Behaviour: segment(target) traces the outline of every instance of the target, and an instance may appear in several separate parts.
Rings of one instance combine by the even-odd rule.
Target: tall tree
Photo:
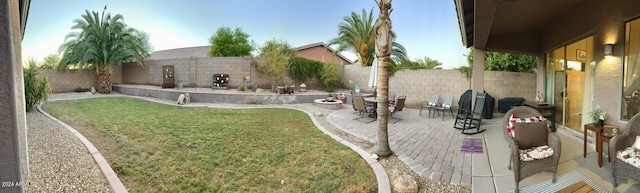
[[[52,54],[43,58],[43,62],[41,63],[39,68],[44,69],[53,69],[57,68],[60,61],[60,59],[58,55],[56,54]]]
[[[285,75],[289,72],[289,60],[297,55],[290,44],[283,40],[278,40],[274,39],[266,42],[264,46],[260,50],[260,58],[264,60],[257,63],[257,70],[261,72],[269,74],[271,82],[272,90],[274,90],[278,82],[282,80]]]
[[[377,140],[374,147],[374,153],[383,157],[391,155],[392,151],[390,150],[388,138],[388,120],[389,116],[388,103],[388,87],[389,77],[388,73],[389,69],[389,62],[392,51],[392,43],[393,35],[391,29],[391,23],[390,14],[392,10],[391,5],[391,0],[379,0],[381,1],[374,0],[378,6],[380,10],[379,18],[375,26],[375,53],[378,59],[377,100],[378,104],[377,111],[378,116],[377,121],[378,125],[377,136]]]
[[[208,55],[212,57],[219,57],[242,56],[249,56],[255,48],[253,40],[249,41],[248,38],[251,36],[244,32],[243,32],[241,28],[236,28],[232,31],[229,27],[219,27],[215,34],[213,34],[209,40],[211,47]]]
[[[338,45],[337,52],[340,52],[348,50],[353,51],[358,55],[358,59],[362,64],[362,66],[371,66],[375,55],[375,35],[374,26],[378,21],[380,19],[373,19],[372,8],[368,14],[364,8],[361,15],[359,15],[354,12],[351,13],[350,17],[344,16],[344,22],[339,24],[338,37],[333,39],[329,43],[329,45]],[[393,56],[401,59],[407,59],[407,54],[406,49],[400,44],[394,41],[393,40],[395,36],[391,31],[392,45],[393,45],[392,54]]]
[[[523,72],[532,73],[537,66],[537,58],[534,56],[522,54],[503,53],[499,52],[494,52],[486,51],[485,54],[485,65],[484,69],[488,71],[498,71],[519,72]],[[471,65],[473,64],[473,51],[471,48],[468,55],[466,55],[468,64]]]
[[[430,57],[425,57],[424,59],[420,59],[416,60],[417,66],[424,66],[425,69],[441,69],[441,67],[442,63],[434,59],[428,58]]]
[[[111,89],[111,74],[114,65],[120,64],[126,62],[135,62],[142,64],[150,55],[149,47],[148,40],[139,38],[145,34],[127,26],[124,22],[123,16],[119,14],[113,16],[106,12],[107,7],[105,5],[102,15],[94,11],[90,13],[87,9],[85,14],[81,15],[82,19],[75,19],[73,22],[72,30],[81,30],[72,32],[66,35],[64,43],[60,46],[59,51],[62,55],[59,67],[64,69],[70,66],[76,66],[81,69],[86,66],[96,70],[98,77],[98,87],[97,91],[101,93],[110,93]]]

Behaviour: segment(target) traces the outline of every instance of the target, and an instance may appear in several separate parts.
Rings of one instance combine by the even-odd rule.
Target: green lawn
[[[73,101],[55,102],[45,104],[44,109],[56,117],[68,123],[85,135],[104,155],[125,185],[136,192],[376,192],[377,188],[374,174],[364,161],[354,152],[324,134],[314,126],[307,114],[299,111],[287,109],[249,109],[243,110],[200,108],[184,108],[160,104],[137,99],[117,97],[108,97]]]

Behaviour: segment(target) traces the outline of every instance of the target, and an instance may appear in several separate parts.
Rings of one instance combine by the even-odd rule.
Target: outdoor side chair
[[[353,97],[352,100],[354,107],[354,108],[360,117],[354,118],[354,120],[358,120],[364,118],[366,113],[367,114],[372,113],[374,109],[371,107],[367,107],[365,104],[364,98],[360,97]],[[374,120],[370,121],[365,122],[365,123],[374,122],[372,121]]]
[[[453,113],[452,106],[454,98],[454,96],[445,96],[443,103],[441,106],[438,106],[434,108],[438,114],[439,116],[439,112],[441,112],[443,113],[442,118],[443,121],[446,114],[446,111],[449,110],[452,117],[453,118],[454,118]]]
[[[389,110],[390,118],[398,120],[392,123],[395,123],[399,121],[403,119],[396,118],[392,116],[395,114],[395,113],[403,110],[405,101],[406,101],[406,96],[403,95],[403,96],[398,97],[396,103],[392,105],[389,106]]]
[[[419,115],[421,116],[421,115],[423,108],[426,108],[429,112],[429,117],[431,117],[432,109],[433,111],[435,107],[438,106],[439,99],[439,95],[432,95],[430,99],[427,101],[422,101],[421,108],[420,106],[420,111]]]

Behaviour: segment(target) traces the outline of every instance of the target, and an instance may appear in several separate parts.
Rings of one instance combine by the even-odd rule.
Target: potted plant
[[[607,116],[606,112],[602,111],[598,105],[597,107],[590,112],[589,113],[593,121],[597,123],[595,124],[598,126],[603,126],[604,124],[604,120],[605,120]]]

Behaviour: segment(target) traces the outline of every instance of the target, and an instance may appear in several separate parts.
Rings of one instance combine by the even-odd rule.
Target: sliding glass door
[[[559,48],[547,54],[547,76],[546,95],[545,99],[551,104],[556,106],[556,124],[578,131],[582,131],[582,125],[588,123],[583,120],[591,105],[591,87],[592,67],[589,61],[593,61],[592,44],[592,37],[590,37]]]

